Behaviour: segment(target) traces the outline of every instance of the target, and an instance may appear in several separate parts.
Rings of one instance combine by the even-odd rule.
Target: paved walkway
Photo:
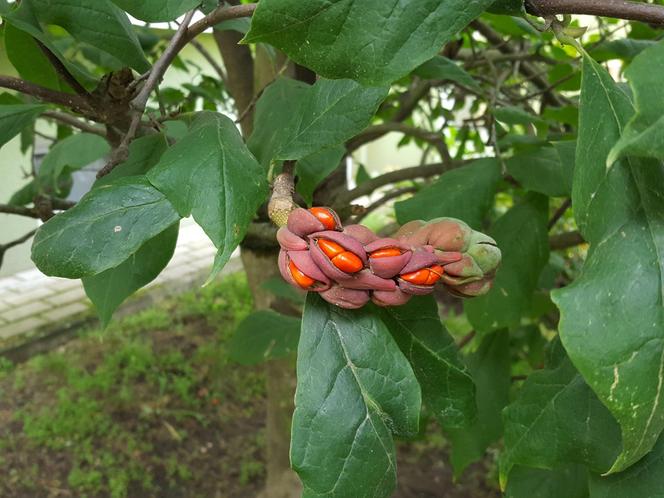
[[[37,329],[58,323],[64,323],[89,310],[92,305],[86,296],[80,280],[71,280],[44,276],[38,269],[32,269],[4,278],[0,278],[0,341],[31,332]],[[148,287],[160,286],[166,283],[177,283],[179,288],[206,277],[205,271],[211,267],[216,250],[201,228],[189,219],[182,221],[178,242],[173,258],[165,270]],[[228,264],[228,272],[239,267],[239,257]]]

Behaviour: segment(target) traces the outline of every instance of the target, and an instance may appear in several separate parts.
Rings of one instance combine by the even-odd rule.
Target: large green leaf
[[[395,208],[397,219],[400,224],[419,219],[428,220],[440,217],[451,217],[461,219],[476,228],[480,227],[488,210],[492,205],[497,185],[500,179],[500,167],[497,160],[490,158],[478,160],[466,166],[446,172],[433,184],[423,189],[411,198],[395,204]]]
[[[44,158],[38,169],[37,181],[42,189],[56,189],[58,180],[64,171],[74,171],[82,168],[105,156],[110,151],[110,147],[103,137],[87,133],[78,133],[56,143]]]
[[[627,155],[643,157],[650,157],[664,160],[664,90],[661,84],[661,72],[653,69],[664,67],[664,40],[645,50],[637,56],[625,72],[633,91],[635,99],[636,114],[622,131],[620,139],[609,154],[607,161],[608,166],[619,158]]]
[[[664,473],[664,436],[660,436],[652,451],[630,468],[618,474],[605,477],[601,477],[597,475],[592,476],[590,482],[590,498],[664,498],[664,481],[662,477]]]
[[[69,88],[63,84],[53,66],[48,60],[33,37],[25,31],[16,27],[12,24],[8,22],[4,24],[4,36],[6,55],[19,74],[22,78],[49,88],[56,89]]]
[[[527,189],[553,197],[571,195],[574,166],[574,152],[576,145],[574,141],[554,143],[552,147],[543,147],[530,151],[518,154],[504,161],[510,174]]]
[[[509,344],[509,333],[505,330],[501,330],[485,337],[477,351],[468,356],[467,362],[477,389],[477,417],[468,428],[450,430],[448,436],[452,446],[450,458],[456,477],[460,475],[469,464],[481,458],[488,447],[502,436],[503,428],[501,413],[502,409],[509,403],[509,395],[511,384],[510,370],[511,366]]]
[[[142,0],[138,1],[134,0],[111,0],[118,6],[136,18],[148,22],[173,21],[186,12],[196,7],[201,4],[201,0]]]
[[[44,31],[40,23],[42,20],[38,6],[30,0],[20,2],[20,7],[3,16],[6,23],[27,34],[22,36],[10,28],[10,33],[6,35],[9,43],[7,47],[9,59],[22,77],[51,88],[58,89],[66,89],[67,87],[64,83],[56,81],[59,79],[51,64],[43,53],[30,37],[34,38],[44,45],[56,56],[75,78],[89,90],[93,90],[97,83],[96,79],[81,67],[64,56],[60,50],[57,42],[52,39],[51,35]]]
[[[114,312],[126,298],[156,278],[166,266],[173,255],[178,237],[179,223],[175,224],[146,242],[133,254],[125,261],[116,267],[106,270],[99,274],[82,279],[86,294],[95,305],[103,327],[109,323]]]
[[[511,209],[496,222],[490,233],[502,251],[503,259],[492,288],[488,294],[466,301],[464,307],[470,321],[477,331],[484,332],[519,325],[522,316],[530,307],[540,273],[550,258],[547,231],[548,199],[538,194],[529,194],[524,201]]]
[[[327,303],[314,293],[308,293],[298,350],[297,371],[298,381],[293,419],[291,447],[291,463],[302,479],[305,488],[303,496],[309,498],[327,496],[362,498],[388,498],[394,490],[396,482],[396,456],[391,434],[412,435],[418,431],[421,398],[420,389],[412,369],[380,319],[366,310],[344,310]]]
[[[268,193],[265,171],[247,149],[234,123],[225,116],[212,112],[201,112],[194,119],[187,135],[165,152],[158,164],[147,174],[152,184],[165,194],[183,217],[191,215],[204,230],[218,249],[211,278],[219,272],[243,238],[249,225]]]
[[[4,145],[15,136],[20,133],[22,129],[34,121],[38,115],[42,113],[47,107],[43,105],[25,104],[17,104],[15,105],[0,105],[0,147]]]
[[[296,165],[296,170],[298,181],[296,187],[298,192],[310,206],[313,201],[313,194],[315,190],[322,181],[339,166],[341,160],[347,150],[342,146],[336,146],[313,154],[298,161]]]
[[[500,471],[501,483],[505,483],[514,464],[550,469],[571,463],[582,464],[597,472],[607,471],[620,451],[620,429],[608,410],[600,401],[567,358],[563,358],[555,367],[531,373],[525,382],[516,400],[503,411],[505,430],[504,442],[505,448],[500,461]]]
[[[249,315],[240,323],[229,346],[229,353],[232,360],[244,365],[251,365],[260,363],[270,359],[283,357],[295,352],[297,348],[301,325],[301,319],[283,315],[276,312],[267,310],[260,310]]]
[[[658,186],[664,185],[664,166],[658,161],[630,158],[606,167],[606,157],[633,111],[630,101],[601,66],[585,56],[581,100],[581,113],[573,196],[575,215],[584,236],[590,243],[590,250],[581,275],[570,285],[553,293],[553,299],[562,313],[559,328],[562,340],[574,364],[622,426],[623,451],[610,472],[623,470],[646,454],[655,443],[664,426],[664,333],[663,292],[664,202]]]
[[[53,217],[38,230],[32,246],[32,259],[40,270],[47,275],[69,278],[80,278],[95,275],[121,264],[137,251],[145,243],[179,220],[180,216],[163,194],[158,191],[142,176],[122,178],[111,184],[94,189],[83,197],[75,207]]]
[[[385,308],[378,312],[404,354],[410,362],[421,387],[423,400],[430,411],[434,413],[443,427],[449,429],[469,426],[476,416],[475,389],[473,381],[466,368],[460,360],[455,342],[445,328],[440,319],[436,302],[432,297],[415,298],[404,306]]]
[[[459,84],[476,91],[480,90],[479,83],[461,66],[449,59],[443,56],[438,55],[416,68],[412,73],[422,78],[451,81]]]
[[[251,150],[258,149],[258,155],[262,164],[267,164],[271,159],[294,160],[304,158],[325,148],[340,144],[352,137],[367,127],[381,102],[386,98],[388,87],[365,87],[351,80],[332,80],[320,79],[312,86],[294,83],[282,78],[269,87],[260,99],[256,117],[255,130],[249,143]],[[283,101],[286,96],[289,100]]]
[[[551,470],[540,469],[517,466],[511,473],[509,482],[505,492],[505,498],[588,498],[589,494],[588,485],[588,470],[581,465],[567,465],[562,467]]]
[[[14,14],[23,10],[31,12],[41,23],[57,25],[65,29],[72,37],[81,42],[87,43],[119,59],[137,71],[144,72],[148,70],[150,66],[142,50],[137,37],[128,18],[124,12],[108,0],[60,0],[56,2],[49,0],[22,0],[20,7]],[[16,18],[13,14],[10,19]]]
[[[166,138],[163,134],[154,134],[135,139],[129,146],[129,154],[127,160],[119,164],[108,174],[102,177],[95,182],[95,187],[112,183],[116,179],[122,177],[140,175],[144,175],[154,166],[158,163],[161,157],[168,147],[168,142]]]
[[[403,76],[438,53],[443,45],[488,7],[494,0],[413,0],[406,2],[395,0],[271,0],[261,0],[252,19],[252,26],[244,41],[268,43],[283,51],[293,60],[328,78],[350,78],[369,84],[389,83]]]
[[[303,82],[289,78],[280,77],[266,87],[257,102],[254,118],[254,129],[247,143],[250,150],[256,157],[261,164],[267,167],[278,151],[287,130],[287,125],[293,118],[292,114],[294,110],[299,110],[299,103],[309,92],[310,86]]]

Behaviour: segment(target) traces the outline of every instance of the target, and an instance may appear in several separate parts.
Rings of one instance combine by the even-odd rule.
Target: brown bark
[[[253,110],[248,108],[252,103],[254,92],[254,64],[251,52],[247,45],[239,45],[242,35],[235,31],[214,31],[214,37],[223,59],[226,70],[228,90],[236,104],[238,115],[246,113],[240,124],[244,136],[248,137],[251,133],[253,126]]]
[[[299,495],[301,488],[298,478],[290,468],[289,454],[291,417],[293,410],[293,395],[295,388],[294,363],[292,359],[272,360],[265,364],[267,386],[266,453],[267,478],[266,487],[260,498],[291,498]],[[269,309],[274,306],[276,300],[273,294],[262,288],[262,283],[267,279],[278,274],[276,251],[260,251],[242,248],[242,259],[254,301],[256,309]]]

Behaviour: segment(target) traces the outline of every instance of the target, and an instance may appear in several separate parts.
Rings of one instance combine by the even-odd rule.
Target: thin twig
[[[40,116],[59,121],[86,132],[106,137],[106,133],[103,128],[96,126],[90,124],[65,113],[54,111],[46,111]]]
[[[476,336],[476,332],[477,331],[473,330],[466,335],[457,343],[457,348],[461,349],[471,342],[474,338]]]
[[[226,73],[222,67],[212,55],[201,43],[194,39],[192,39],[189,43],[201,54],[215,71],[219,77],[224,83],[227,87],[227,77]]]
[[[416,186],[412,186],[410,187],[406,187],[394,190],[385,194],[385,195],[367,207],[362,209],[361,212],[357,215],[353,221],[353,223],[358,223],[374,211],[385,204],[389,201],[407,194],[417,192],[420,188]]]
[[[554,235],[549,238],[549,245],[551,250],[561,250],[566,249],[580,245],[586,242],[580,232],[576,231],[566,232],[560,234]]]
[[[547,226],[549,231],[553,228],[558,221],[565,213],[570,207],[572,202],[570,198],[567,198],[555,212],[552,217],[549,221]]]
[[[226,20],[252,16],[257,6],[255,3],[246,4],[231,6],[222,5],[216,9],[199,21],[190,26],[181,42],[180,48],[188,43],[197,36],[209,28]]]
[[[12,248],[22,244],[27,241],[33,236],[34,236],[37,230],[35,229],[31,231],[15,240],[9,242],[0,246],[0,265],[1,267],[6,251]]]
[[[435,163],[396,170],[368,180],[350,191],[340,193],[335,200],[335,205],[346,206],[356,199],[372,193],[377,189],[384,186],[406,180],[411,180],[417,178],[425,178],[435,176],[443,173],[451,169],[462,166],[468,162],[461,161],[448,165],[441,163]]]
[[[60,78],[62,80],[68,85],[79,95],[91,104],[92,96],[70,72],[58,57],[47,47],[40,41],[34,37],[34,40],[51,64]]]
[[[40,218],[40,216],[34,208],[28,208],[23,206],[19,206],[4,204],[0,204],[0,213],[16,215],[34,218]]]

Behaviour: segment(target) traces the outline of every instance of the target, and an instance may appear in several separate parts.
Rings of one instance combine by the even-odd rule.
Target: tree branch
[[[35,218],[39,220],[40,216],[34,208],[29,208],[22,206],[9,205],[5,204],[0,204],[0,213],[17,215],[21,216]]]
[[[441,156],[443,162],[448,163],[452,160],[442,134],[432,131],[427,130],[399,122],[390,121],[382,124],[371,126],[348,142],[346,147],[350,151],[356,150],[362,145],[371,141],[390,132],[397,132],[420,139],[429,143],[436,147]]]
[[[190,26],[181,42],[178,50],[188,43],[191,40],[206,30],[223,21],[233,19],[252,16],[256,8],[256,3],[245,4],[232,6],[222,5],[216,9],[199,21]]]
[[[548,230],[552,229],[558,221],[565,213],[568,210],[572,203],[571,198],[567,198],[555,212],[552,217],[549,221],[547,226]]]
[[[389,201],[409,193],[413,193],[419,191],[418,187],[411,186],[393,190],[393,191],[387,193],[382,197],[367,207],[357,206],[361,208],[361,212],[357,215],[353,221],[353,223],[358,223],[374,211],[382,206]]]
[[[577,231],[573,231],[571,232],[567,232],[551,236],[549,239],[549,245],[551,250],[560,250],[569,248],[580,245],[586,242],[582,235]]]
[[[46,111],[40,116],[62,122],[85,132],[99,135],[105,138],[107,133],[100,127],[92,125],[84,121],[78,119],[68,114],[56,111]]]
[[[98,179],[108,174],[119,164],[127,159],[129,145],[134,138],[137,132],[149,98],[152,92],[159,84],[163,76],[177,54],[182,47],[181,43],[187,32],[189,24],[196,10],[189,11],[180,26],[162,54],[149,71],[146,81],[137,96],[131,101],[130,106],[132,115],[129,127],[121,142],[112,154],[109,161],[97,174]]]
[[[21,93],[35,97],[40,100],[46,102],[64,106],[79,112],[89,111],[90,109],[86,100],[80,96],[57,91],[14,77],[0,75],[0,87],[17,91]]]
[[[89,93],[70,72],[58,57],[47,47],[40,41],[33,37],[34,40],[51,64],[60,78],[64,82],[79,95],[84,98],[89,103],[92,97]]]
[[[37,230],[35,229],[20,237],[16,239],[5,244],[0,245],[0,267],[2,264],[6,251],[27,241],[33,236],[34,236]]]
[[[600,16],[637,21],[664,26],[664,6],[623,0],[526,0],[526,8],[529,13],[542,17],[560,14],[580,14]]]
[[[396,170],[368,180],[352,190],[339,194],[335,200],[335,205],[342,206],[346,206],[356,199],[364,196],[370,194],[377,189],[384,186],[402,181],[418,178],[425,178],[441,174],[449,170],[466,164],[466,162],[457,162],[450,165],[439,163],[435,163]]]
[[[206,48],[199,42],[193,39],[189,42],[206,60],[214,70],[227,87],[228,87],[228,78],[225,71],[221,66],[214,58]]]
[[[501,35],[482,22],[476,20],[471,23],[471,27],[477,30],[483,36],[503,54],[512,55],[519,52],[505,41]],[[545,90],[549,87],[549,82],[540,75],[536,67],[532,64],[526,61],[522,61],[519,65],[519,70],[523,76],[531,80],[533,84],[541,90]],[[544,94],[544,97],[549,103],[559,107],[567,104],[561,97],[551,90],[547,90]]]

